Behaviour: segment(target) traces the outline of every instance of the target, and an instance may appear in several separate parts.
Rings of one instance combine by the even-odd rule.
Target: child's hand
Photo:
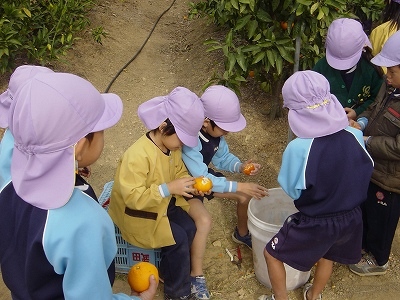
[[[145,291],[139,294],[133,291],[132,290],[131,295],[135,296],[139,296],[140,299],[145,300],[153,300],[157,292],[158,283],[157,282],[154,276],[155,275],[151,275],[149,281],[150,279],[150,284],[149,288]]]
[[[245,174],[248,175],[256,175],[259,171],[261,169],[261,165],[257,163],[252,162],[252,160],[248,160],[242,164],[240,168],[240,172]],[[254,167],[249,168],[249,165],[251,165]]]
[[[211,188],[209,191],[205,192],[199,191],[196,189],[195,188],[195,192],[191,193],[194,195],[204,197],[206,195],[210,195],[212,192]]]
[[[349,126],[350,126],[359,130],[361,130],[361,125],[357,122],[353,120],[349,120]]]
[[[168,183],[167,184],[168,189],[170,193],[170,194],[181,195],[183,196],[192,198],[194,193],[196,192],[196,189],[192,188],[195,182],[194,177],[184,177],[186,178],[182,178],[176,179]]]
[[[261,199],[261,198],[269,195],[268,193],[268,189],[265,188],[255,183],[248,182],[242,183],[243,182],[238,182],[237,192],[238,191],[239,191],[247,194],[258,200]]]
[[[347,118],[350,120],[355,120],[357,115],[354,109],[347,107],[344,108],[344,109],[347,115]]]

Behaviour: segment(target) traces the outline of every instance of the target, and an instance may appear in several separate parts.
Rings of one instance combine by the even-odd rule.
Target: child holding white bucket
[[[284,191],[293,199],[298,212],[288,217],[280,230],[266,245],[264,254],[274,295],[259,297],[263,299],[288,299],[286,284],[286,274],[283,263],[301,271],[308,271],[317,263],[313,284],[307,283],[303,290],[304,300],[321,299],[321,293],[331,275],[334,261],[343,264],[353,264],[361,259],[362,219],[360,205],[366,198],[368,186],[373,167],[373,161],[365,148],[361,131],[348,126],[348,120],[345,112],[336,97],[330,93],[329,83],[324,76],[313,71],[301,71],[293,74],[285,83],[282,90],[284,106],[289,109],[288,118],[290,128],[298,138],[290,142],[284,152],[278,181]],[[352,182],[352,189],[348,188],[348,182]]]

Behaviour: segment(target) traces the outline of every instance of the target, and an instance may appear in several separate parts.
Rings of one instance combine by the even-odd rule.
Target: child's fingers
[[[185,190],[182,194],[182,196],[189,198],[193,198],[193,194],[191,193],[185,192]]]

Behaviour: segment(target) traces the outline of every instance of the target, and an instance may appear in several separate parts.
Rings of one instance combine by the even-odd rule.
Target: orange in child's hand
[[[149,262],[140,262],[132,266],[128,274],[128,282],[132,290],[136,292],[140,293],[148,289],[150,285],[150,276],[153,274],[158,284],[159,280],[158,270],[155,265]]]
[[[209,178],[205,177],[199,177],[195,178],[195,183],[193,186],[197,191],[206,192],[207,192],[211,189],[213,185],[211,180]]]
[[[246,164],[243,169],[243,173],[247,175],[250,175],[253,170],[255,170],[255,168],[254,164],[250,163],[248,164]]]

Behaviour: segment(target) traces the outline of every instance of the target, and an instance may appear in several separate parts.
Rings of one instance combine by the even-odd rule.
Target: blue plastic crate
[[[161,249],[146,249],[134,246],[124,240],[118,227],[114,224],[115,230],[116,239],[117,247],[117,253],[115,258],[115,262],[116,272],[123,273],[128,273],[131,267],[137,263],[144,261],[153,263],[158,269],[161,258]],[[98,199],[101,206],[106,210],[108,209],[112,187],[114,182],[110,181],[105,184],[102,193]]]

